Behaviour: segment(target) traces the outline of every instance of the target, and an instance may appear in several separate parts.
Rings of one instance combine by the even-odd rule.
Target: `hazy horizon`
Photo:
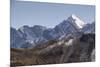
[[[18,28],[24,25],[35,26],[33,25],[38,25],[45,26],[49,28],[52,28],[63,21],[64,20],[66,20],[70,15],[74,14],[79,17],[84,21],[87,23],[91,23],[91,22],[95,21],[95,6],[91,5],[92,6],[88,5],[82,5],[66,4],[58,4],[50,3],[34,2],[28,2],[13,0],[11,0],[11,27]]]

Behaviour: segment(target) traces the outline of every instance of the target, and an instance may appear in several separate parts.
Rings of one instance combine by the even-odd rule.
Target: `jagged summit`
[[[68,21],[75,25],[80,29],[84,27],[86,24],[86,23],[74,14],[72,14],[72,15],[68,17],[67,21]]]

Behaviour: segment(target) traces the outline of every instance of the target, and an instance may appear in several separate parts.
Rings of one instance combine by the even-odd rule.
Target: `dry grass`
[[[45,64],[51,64],[58,63],[57,59],[58,60],[59,60],[61,56],[61,52],[62,53],[61,51],[63,50],[56,50],[63,47],[60,46],[56,47],[53,48],[53,49],[46,53],[47,52],[43,52],[48,49],[45,49],[49,47],[49,46],[53,46],[47,43],[43,46],[39,45],[41,46],[37,46],[33,48],[11,48],[11,66],[15,66],[30,65]]]

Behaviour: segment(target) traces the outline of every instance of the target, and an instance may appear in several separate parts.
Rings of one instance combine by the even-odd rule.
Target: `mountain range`
[[[30,27],[27,25],[25,25],[17,29],[16,29],[12,27],[11,28],[11,34],[10,32],[11,36],[11,41],[10,39],[11,43],[11,48],[30,48],[40,44],[43,43],[47,42],[51,40],[58,40],[63,38],[69,35],[74,36],[79,36],[77,37],[81,36],[82,33],[95,33],[95,22],[94,22],[90,24],[89,24],[85,22],[75,15],[74,14],[70,16],[65,20],[64,20],[59,24],[57,25],[53,28],[48,28],[43,26],[37,25],[32,26],[34,27]]]

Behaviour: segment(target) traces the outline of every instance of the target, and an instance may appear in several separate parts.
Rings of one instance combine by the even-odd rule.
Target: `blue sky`
[[[33,2],[17,1],[11,0],[11,26],[17,28],[18,28],[24,25],[34,26],[35,25],[40,25],[48,27],[52,27],[51,28],[60,23],[64,20],[68,18],[71,14],[75,14],[75,15],[80,17],[81,19],[87,23],[90,23],[94,21],[95,19],[95,6],[91,5],[93,6],[87,5],[78,5],[66,4],[62,4],[46,3]]]

